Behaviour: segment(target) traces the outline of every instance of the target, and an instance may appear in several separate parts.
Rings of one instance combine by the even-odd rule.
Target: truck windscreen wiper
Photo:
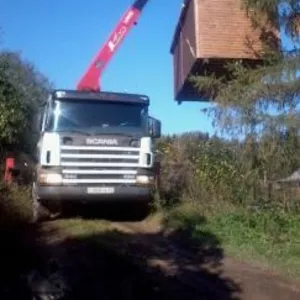
[[[128,133],[112,132],[98,131],[95,131],[91,132],[91,134],[100,135],[118,135],[127,136],[128,134]]]
[[[63,132],[70,133],[74,133],[83,135],[87,135],[90,136],[91,134],[90,132],[73,129],[69,129],[71,130],[61,131]]]
[[[142,133],[123,132],[117,132],[111,131],[113,132],[98,131],[95,131],[91,132],[91,134],[100,135],[108,135],[113,136],[111,135],[122,136],[132,137],[140,136]]]

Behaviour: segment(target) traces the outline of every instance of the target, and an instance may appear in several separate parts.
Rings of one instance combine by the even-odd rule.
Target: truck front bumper
[[[44,201],[58,201],[62,202],[66,201],[87,202],[115,201],[149,201],[151,198],[151,187],[136,186],[132,186],[114,187],[114,191],[99,190],[99,192],[94,190],[91,194],[86,186],[41,186],[37,185],[37,192],[38,198]]]

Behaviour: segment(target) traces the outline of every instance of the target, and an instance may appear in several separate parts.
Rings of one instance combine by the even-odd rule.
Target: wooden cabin
[[[189,81],[189,75],[202,75],[214,73],[217,76],[224,75],[225,70],[224,66],[227,61],[232,61],[241,60],[251,65],[255,65],[261,61],[262,40],[269,41],[272,47],[279,47],[279,31],[274,29],[265,21],[265,25],[255,29],[251,19],[247,14],[246,10],[242,8],[242,0],[185,0],[174,35],[171,47],[171,53],[173,57],[174,81],[174,94],[175,100],[179,102],[188,101],[208,101],[211,99],[204,99],[202,91],[196,90]]]

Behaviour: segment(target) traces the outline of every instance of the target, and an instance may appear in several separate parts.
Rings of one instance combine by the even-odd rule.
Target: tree
[[[206,91],[207,95],[216,105],[206,111],[213,117],[214,123],[220,129],[235,138],[239,136],[244,137],[244,144],[240,152],[241,166],[243,173],[244,184],[252,187],[252,199],[257,200],[259,187],[264,186],[284,175],[288,174],[299,167],[300,139],[299,135],[300,121],[300,112],[299,108],[300,100],[300,51],[297,47],[300,40],[300,0],[243,0],[244,8],[252,18],[253,26],[260,26],[264,20],[262,16],[266,16],[274,28],[281,26],[290,42],[289,47],[270,48],[266,42],[261,53],[262,63],[254,67],[248,66],[241,62],[227,63],[227,75],[219,78],[214,74],[206,76],[194,76],[190,78],[193,84],[202,91]]]
[[[254,135],[266,131],[273,131],[292,126],[299,126],[300,116],[299,106],[300,96],[300,80],[299,76],[300,64],[300,52],[297,48],[300,30],[300,2],[296,0],[243,0],[244,6],[252,18],[254,26],[260,22],[259,16],[267,15],[273,27],[283,27],[293,46],[285,49],[268,48],[267,42],[261,54],[264,63],[256,67],[246,66],[240,62],[227,64],[228,73],[224,77],[218,78],[213,74],[209,76],[192,76],[191,80],[197,88],[207,91],[208,96],[218,104],[207,112],[214,116],[215,124],[220,126],[224,130],[233,134]]]
[[[37,70],[33,64],[22,59],[19,53],[6,51],[0,52],[0,142],[2,155],[8,151],[20,151],[29,152],[34,145],[33,124],[34,117],[40,107],[46,99],[47,93],[51,86],[48,80]]]

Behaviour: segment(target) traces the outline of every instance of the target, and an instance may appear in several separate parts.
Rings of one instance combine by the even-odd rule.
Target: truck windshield
[[[68,131],[79,131],[85,133],[129,133],[133,132],[144,133],[147,131],[147,117],[148,111],[147,106],[143,104],[101,101],[89,100],[65,100],[63,101],[55,101],[49,121],[48,126],[48,130],[57,132]]]

